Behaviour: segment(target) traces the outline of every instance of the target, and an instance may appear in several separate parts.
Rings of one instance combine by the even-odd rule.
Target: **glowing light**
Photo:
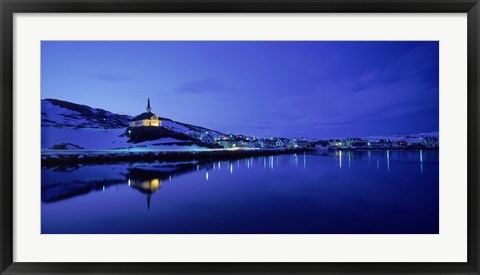
[[[206,177],[205,175],[207,182],[209,179],[209,175],[207,170],[206,173]]]
[[[230,172],[232,175],[233,171],[233,165],[234,164],[230,163]]]
[[[390,165],[390,161],[389,150],[387,150],[387,169],[389,172]]]
[[[150,184],[150,190],[153,191],[158,190],[160,185],[160,180],[158,179],[153,179]]]
[[[423,172],[423,152],[424,151],[420,150],[420,168],[422,174]]]
[[[128,179],[128,186],[131,186],[131,181],[132,180]]]
[[[103,188],[102,191],[105,191],[105,186],[103,184]]]
[[[339,154],[339,167],[342,168],[342,152],[340,149]]]

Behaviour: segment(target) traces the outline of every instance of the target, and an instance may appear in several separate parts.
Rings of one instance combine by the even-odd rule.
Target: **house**
[[[380,140],[368,142],[368,146],[374,148],[387,148],[392,147],[393,143],[391,140],[387,139],[378,139]]]
[[[148,111],[134,117],[129,123],[129,127],[140,127],[145,126],[150,127],[158,127],[162,126],[162,122],[157,115],[151,112],[150,101],[149,97],[148,99],[147,106],[146,110]]]
[[[344,145],[348,147],[351,147],[352,146],[354,142],[360,142],[361,140],[361,138],[349,138],[345,139],[344,143],[345,143]]]
[[[285,145],[284,141],[283,140],[279,138],[280,139],[276,139],[274,144],[276,148],[277,147],[284,147]]]
[[[328,147],[333,148],[338,147],[342,147],[343,145],[342,140],[338,139],[330,139],[328,142]]]
[[[232,135],[222,135],[220,139],[217,141],[215,142],[219,145],[225,148],[234,148],[238,147],[238,144],[237,144],[239,140],[236,136]]]
[[[368,145],[366,141],[361,139],[362,138],[347,138],[345,141],[345,146],[348,147],[366,147]]]
[[[400,141],[396,141],[396,142],[395,144],[399,147],[407,147],[408,144],[407,141],[401,140]]]
[[[255,139],[255,140],[250,141],[248,147],[253,148],[264,148],[264,143],[262,141],[258,140]]]
[[[393,143],[391,140],[387,139],[379,139],[378,142],[379,142],[384,145],[382,146],[384,147],[392,147]]]
[[[304,140],[296,139],[292,139],[294,140],[289,140],[291,141],[287,143],[287,147],[290,148],[306,148],[310,147],[310,143],[308,141]]]
[[[235,140],[221,140],[216,143],[218,144],[224,148],[234,148],[238,147],[237,145],[237,141]]]
[[[430,137],[426,136],[421,138],[422,142],[422,143],[425,147],[436,148],[438,147],[438,139],[435,137]]]
[[[303,148],[311,148],[314,146],[311,143],[306,140],[298,140],[297,143],[298,147]]]
[[[249,147],[249,143],[248,141],[244,139],[240,139],[239,141],[238,139],[237,146],[238,147]]]
[[[201,142],[208,144],[210,144],[214,143],[215,140],[214,139],[211,135],[207,133],[208,134],[203,135],[201,139],[200,138]]]

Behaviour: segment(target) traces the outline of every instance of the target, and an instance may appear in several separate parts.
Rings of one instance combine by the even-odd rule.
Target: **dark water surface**
[[[85,166],[70,168],[42,169],[42,233],[156,233],[263,234],[315,234],[408,233],[425,234],[438,233],[439,219],[439,172],[438,151],[348,151],[319,154],[300,154],[259,157],[230,161],[223,161],[206,164],[186,163],[175,165],[166,163],[122,164]]]

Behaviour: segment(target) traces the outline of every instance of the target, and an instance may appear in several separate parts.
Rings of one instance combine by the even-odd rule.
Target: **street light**
[[[130,152],[131,144],[131,131],[129,128],[128,132],[129,138],[129,150]]]

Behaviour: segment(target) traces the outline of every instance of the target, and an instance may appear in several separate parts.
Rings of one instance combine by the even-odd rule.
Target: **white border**
[[[57,262],[101,261],[122,262],[203,262],[207,261],[298,262],[465,262],[467,254],[466,226],[467,222],[466,200],[467,196],[467,54],[467,14],[176,14],[15,14],[14,21],[14,201],[14,262],[52,261]],[[40,121],[40,40],[436,40],[440,41],[440,135],[441,141],[440,160],[440,234],[436,235],[40,235],[40,127],[34,123]]]

